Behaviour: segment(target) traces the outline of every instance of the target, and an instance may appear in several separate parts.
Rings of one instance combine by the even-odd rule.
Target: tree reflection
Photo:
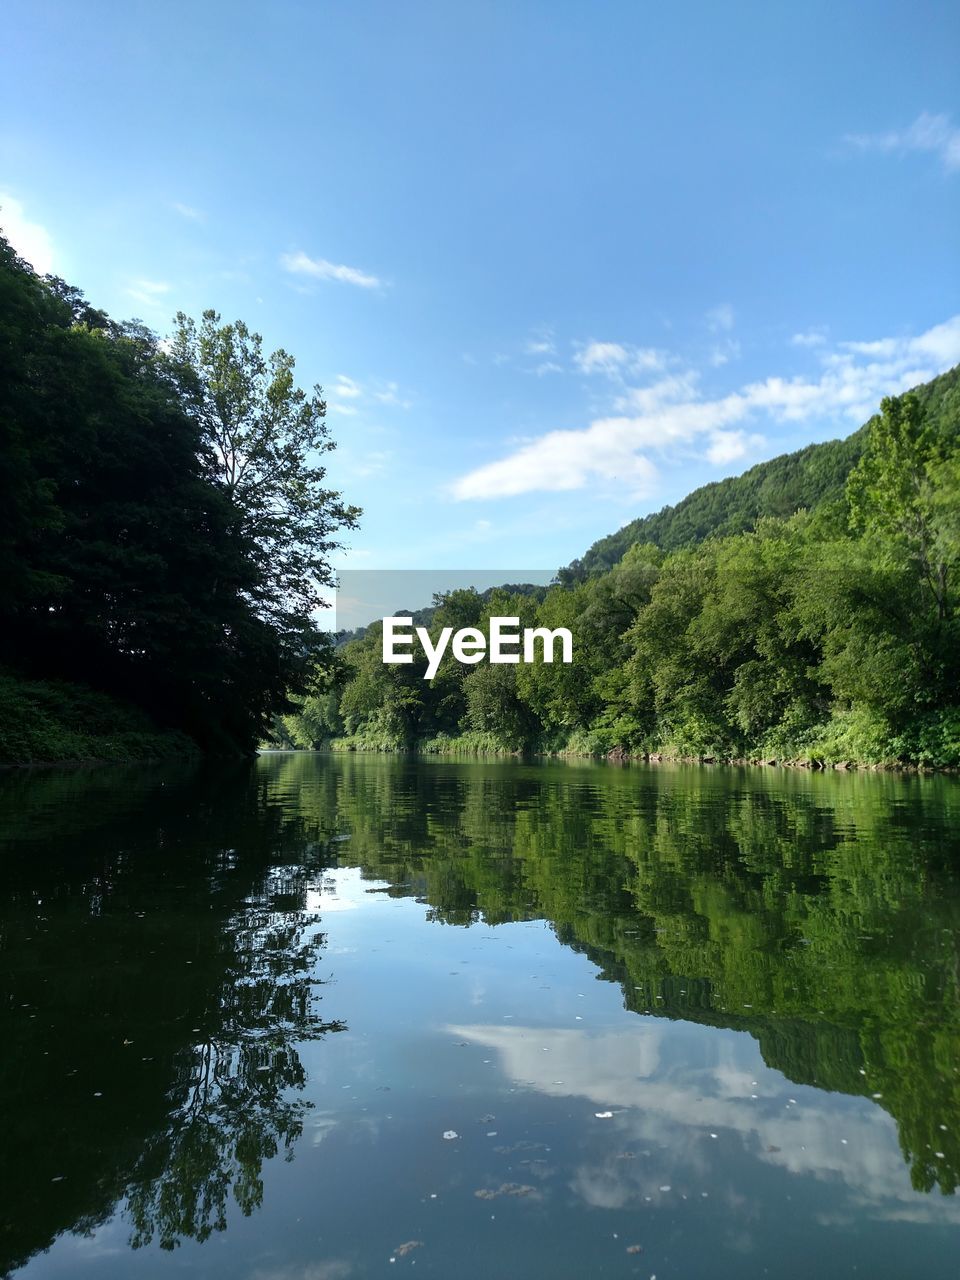
[[[308,1104],[302,1095],[307,1079],[300,1047],[344,1026],[320,1015],[322,989],[314,973],[326,938],[307,898],[327,859],[325,830],[290,806],[267,798],[252,769],[229,772],[130,774],[133,794],[120,787],[114,807],[100,784],[104,774],[91,775],[93,805],[83,809],[83,777],[55,774],[10,780],[18,820],[0,828],[12,835],[4,847],[0,954],[11,1001],[0,1013],[2,1039],[0,1171],[5,1187],[0,1275],[68,1230],[90,1232],[124,1203],[134,1248],[153,1241],[166,1248],[225,1229],[231,1203],[250,1215],[263,1200],[263,1164],[279,1155],[291,1159]],[[37,818],[33,825],[20,821],[25,810]]]
[[[563,943],[588,954],[606,978],[622,984],[625,1005],[634,1011],[747,1030],[756,1037],[766,1062],[796,1082],[868,1097],[894,1117],[915,1189],[953,1194],[960,1178],[960,789],[954,779],[695,769],[628,769],[482,764],[421,764],[345,757],[325,766],[337,776],[340,821],[352,834],[349,857],[375,878],[417,885],[434,918],[451,924],[546,918]],[[277,785],[287,785],[313,762],[290,756],[278,766]]]
[[[226,1227],[230,1197],[247,1217],[263,1202],[262,1165],[282,1152],[288,1161],[302,1132],[304,1113],[312,1104],[296,1095],[308,1081],[297,1046],[343,1028],[344,1023],[318,1021],[313,1008],[313,973],[324,936],[301,906],[309,879],[300,869],[274,868],[267,874],[256,901],[229,921],[225,930],[233,951],[219,990],[210,994],[215,1032],[180,1055],[170,1096],[172,1106],[168,1128],[152,1137],[130,1184],[126,1211],[133,1225],[132,1245],[138,1248],[156,1239],[163,1249],[172,1249],[185,1237],[201,1241]]]

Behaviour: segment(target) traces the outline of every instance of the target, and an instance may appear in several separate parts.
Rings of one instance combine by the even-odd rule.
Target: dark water
[[[957,1277],[960,1254],[960,785],[953,779],[744,771],[275,755],[228,772],[101,769],[0,779],[0,1267],[28,1277],[235,1277],[248,1280],[339,1280],[404,1272],[445,1277]]]

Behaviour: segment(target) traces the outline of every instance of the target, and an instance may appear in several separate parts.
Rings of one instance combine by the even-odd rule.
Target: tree
[[[847,491],[853,528],[901,544],[916,565],[921,578],[932,595],[938,619],[945,620],[950,614],[949,575],[960,557],[960,547],[954,501],[944,501],[944,489],[950,490],[949,499],[956,499],[957,464],[945,456],[944,440],[930,422],[920,398],[912,391],[898,398],[886,397],[881,404],[881,414],[871,420],[866,451],[848,480]]]
[[[314,628],[310,617],[323,603],[318,589],[335,583],[328,555],[342,545],[334,535],[357,525],[360,509],[343,504],[341,494],[324,487],[325,468],[315,459],[335,447],[325,422],[326,408],[319,385],[309,394],[294,384],[295,359],[281,348],[265,357],[261,337],[240,321],[221,325],[218,312],[206,310],[199,325],[179,312],[170,350],[189,405],[201,424],[207,478],[225,494],[233,513],[233,536],[253,573],[242,587],[258,615],[295,649]]]

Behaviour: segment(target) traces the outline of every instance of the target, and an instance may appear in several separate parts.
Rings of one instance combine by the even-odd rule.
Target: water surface
[[[548,1277],[951,1276],[960,1271],[960,934],[960,786],[954,779],[747,770],[276,755],[233,770],[122,768],[9,775],[0,782],[0,1266],[25,1277],[237,1277],[249,1280],[331,1280],[384,1275]]]

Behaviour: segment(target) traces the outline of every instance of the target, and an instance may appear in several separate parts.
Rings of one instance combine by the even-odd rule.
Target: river
[[[957,1277],[960,1260],[960,784],[955,778],[746,769],[273,753],[238,767],[118,767],[9,773],[0,779],[0,1270],[31,1280],[183,1276],[261,1280],[342,1280],[375,1276],[566,1277]]]

